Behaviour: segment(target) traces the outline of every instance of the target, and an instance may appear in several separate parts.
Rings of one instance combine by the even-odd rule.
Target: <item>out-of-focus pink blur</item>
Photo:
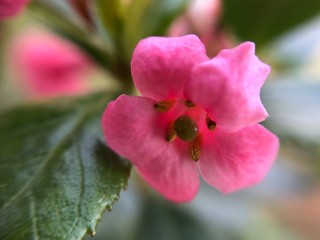
[[[24,7],[26,6],[29,1],[30,0],[0,0],[0,19],[3,19],[14,16],[21,12]]]
[[[208,56],[211,57],[215,56],[221,49],[229,48],[234,46],[230,37],[225,30],[221,29],[219,25],[219,20],[222,12],[223,6],[222,7],[223,2],[220,0],[192,0],[185,13],[181,16],[175,21],[173,23],[168,32],[168,36],[180,36],[193,33],[197,34],[201,40],[206,46]]]
[[[91,68],[90,61],[71,43],[48,32],[37,30],[30,30],[20,35],[14,40],[9,53],[14,70],[17,74],[18,84],[21,88],[23,92],[27,94],[29,98],[37,99],[41,99],[66,95],[75,95],[84,93],[89,90],[88,83],[86,78]]]

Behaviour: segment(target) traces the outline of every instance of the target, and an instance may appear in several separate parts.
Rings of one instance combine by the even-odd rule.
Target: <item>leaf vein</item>
[[[13,131],[11,130],[7,132],[3,132],[0,137],[0,140],[6,139],[10,137],[14,137],[16,135],[24,135],[29,132],[37,132],[37,130],[42,129],[49,126],[54,125],[69,117],[70,116],[61,116],[63,117],[58,117],[54,119],[51,119],[47,121],[41,123],[37,122],[33,124],[28,126],[27,128],[21,129],[18,127]]]
[[[36,215],[35,205],[34,198],[32,195],[31,191],[30,193],[29,199],[30,205],[30,214],[32,225],[33,239],[36,240],[40,239],[38,231]]]
[[[78,163],[80,170],[80,184],[79,200],[77,206],[77,218],[72,227],[67,235],[66,239],[71,239],[69,238],[73,231],[77,226],[79,222],[79,220],[82,214],[81,205],[82,207],[82,201],[84,196],[85,188],[85,173],[83,161],[83,158],[81,154],[81,151],[79,143],[77,142],[75,146],[76,146],[76,151]]]
[[[20,196],[31,184],[38,176],[46,166],[56,155],[60,153],[60,149],[64,147],[65,143],[69,140],[69,136],[77,130],[81,125],[86,116],[86,114],[82,113],[75,121],[74,125],[70,130],[69,132],[66,132],[65,136],[62,138],[60,142],[56,144],[56,145],[52,150],[48,152],[47,157],[39,167],[36,173],[23,185],[21,189],[6,202],[0,210],[0,212],[1,212],[9,206],[11,202],[12,202]]]

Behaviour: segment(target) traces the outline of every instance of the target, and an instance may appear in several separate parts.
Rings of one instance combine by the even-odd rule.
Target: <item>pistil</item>
[[[191,159],[195,161],[199,161],[201,153],[202,139],[202,131],[213,131],[216,127],[216,122],[211,119],[206,112],[202,108],[198,107],[192,102],[190,100],[178,99],[170,99],[170,100],[159,102],[154,106],[157,111],[164,112],[171,110],[169,114],[164,117],[176,119],[169,123],[167,128],[165,137],[167,142],[173,142],[177,138],[181,139],[188,144],[188,150]]]
[[[188,141],[192,141],[197,136],[198,132],[198,127],[196,123],[189,117],[185,115],[182,115],[176,119],[173,125],[174,130],[177,136],[181,139],[188,142]]]

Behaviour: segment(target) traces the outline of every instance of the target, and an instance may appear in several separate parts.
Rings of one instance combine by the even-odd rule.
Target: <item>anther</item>
[[[207,116],[206,119],[206,123],[209,130],[214,130],[216,127],[216,123]]]
[[[190,152],[191,157],[194,161],[198,161],[200,157],[201,149],[201,137],[202,136],[198,135],[195,140],[194,140],[190,146],[189,150]]]
[[[184,106],[191,107],[195,107],[195,104],[191,101],[189,100],[185,100],[184,104],[186,105]]]
[[[155,104],[154,107],[157,111],[162,112],[166,112],[171,109],[175,102],[175,100],[173,99],[169,99],[171,100],[162,101]]]
[[[185,141],[191,141],[197,136],[198,132],[198,127],[196,123],[189,117],[185,115],[183,115],[176,119],[173,125],[173,128],[177,136],[181,139]]]
[[[173,141],[177,136],[174,130],[172,122],[168,127],[167,129],[166,136],[166,141],[169,142]]]

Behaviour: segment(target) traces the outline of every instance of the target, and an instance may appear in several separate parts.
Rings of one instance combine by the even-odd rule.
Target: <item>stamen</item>
[[[194,161],[198,161],[200,157],[201,149],[201,137],[199,134],[194,141],[192,143],[189,149],[191,157]]]
[[[162,101],[155,104],[154,107],[157,111],[162,112],[166,112],[171,109],[175,102],[175,99],[169,99],[171,100]]]
[[[195,107],[195,104],[191,101],[189,100],[185,100],[184,104],[186,105],[184,106],[191,107]]]
[[[196,123],[189,117],[185,115],[183,115],[176,119],[173,125],[174,130],[177,136],[181,139],[185,141],[191,141],[197,136],[198,132],[198,127]]]
[[[172,142],[177,136],[174,130],[173,124],[171,123],[168,127],[166,134],[166,141],[168,142]]]
[[[212,131],[213,130],[216,128],[216,123],[207,116],[206,118],[206,122],[208,129]]]

